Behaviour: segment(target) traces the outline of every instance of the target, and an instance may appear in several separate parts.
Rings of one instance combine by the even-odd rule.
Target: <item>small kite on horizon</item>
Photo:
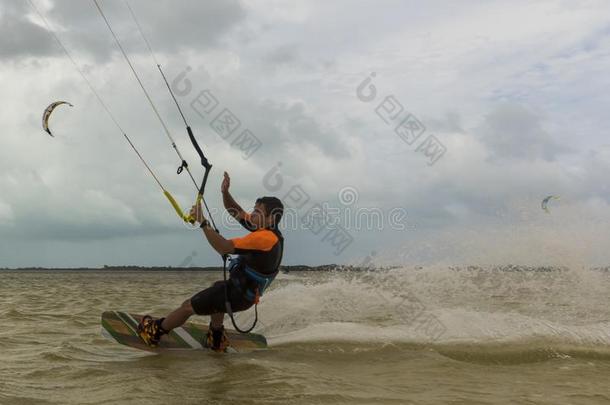
[[[548,208],[548,203],[553,199],[559,200],[561,198],[558,196],[551,195],[546,197],[542,200],[541,207],[545,212],[550,214],[550,212]]]
[[[54,137],[54,136],[49,128],[48,123],[49,125],[49,119],[52,113],[58,105],[66,104],[71,107],[73,107],[74,106],[70,103],[66,101],[58,101],[51,103],[45,110],[43,114],[42,121],[42,126],[45,131],[52,137]]]

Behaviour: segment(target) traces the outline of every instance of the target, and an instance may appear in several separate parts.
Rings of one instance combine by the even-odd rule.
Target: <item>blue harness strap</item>
[[[230,274],[236,274],[243,272],[247,279],[255,285],[254,290],[251,285],[246,286],[242,286],[239,280],[239,277],[230,277],[235,285],[242,290],[246,298],[251,301],[255,301],[257,298],[262,296],[265,290],[273,281],[279,272],[280,271],[275,271],[274,273],[267,275],[262,274],[245,265],[241,257],[236,258],[231,260],[231,263],[229,269]]]
[[[269,275],[264,275],[255,271],[249,267],[245,266],[244,271],[248,278],[253,281],[257,284],[258,294],[259,297],[262,296],[266,288],[270,285],[277,275],[278,273],[277,271]],[[249,288],[246,292],[246,296],[250,299],[249,294],[252,295],[252,299],[255,299],[256,296],[256,292],[252,293],[252,292]]]

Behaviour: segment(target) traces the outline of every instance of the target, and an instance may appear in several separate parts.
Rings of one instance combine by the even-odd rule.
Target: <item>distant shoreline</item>
[[[154,266],[150,267],[144,266],[104,266],[96,268],[56,268],[34,267],[12,268],[0,268],[0,272],[5,271],[29,272],[62,271],[83,272],[87,271],[96,272],[104,271],[119,272],[162,272],[166,271],[177,272],[220,272],[224,269],[218,266],[208,267],[170,267]],[[287,273],[292,272],[303,271],[312,272],[345,271],[368,270],[363,268],[333,264],[328,265],[312,266],[299,265],[285,266],[281,266],[281,271]]]
[[[222,272],[222,266],[194,267],[132,266],[103,266],[95,268],[78,268],[80,267],[66,268],[26,267],[18,268],[0,268],[0,273],[5,272],[115,272],[208,272]],[[330,264],[316,266],[298,265],[293,265],[281,266],[280,270],[284,273],[297,272],[358,272],[391,270],[401,268],[401,266],[361,266]],[[566,267],[514,265],[508,263],[508,265],[474,266],[447,266],[446,269],[457,272],[477,272],[481,271],[514,272],[564,272],[570,269]],[[610,273],[610,266],[593,267],[588,270],[609,273]],[[426,269],[421,265],[419,266],[410,266],[409,269],[417,271]]]

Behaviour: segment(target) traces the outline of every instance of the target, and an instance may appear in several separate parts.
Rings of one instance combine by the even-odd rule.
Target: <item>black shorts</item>
[[[225,281],[217,281],[210,287],[201,291],[192,297],[190,301],[194,312],[198,315],[209,315],[217,313],[226,313],[225,296]],[[255,303],[246,298],[240,290],[229,280],[227,283],[228,291],[227,291],[233,312],[243,311],[248,309]]]

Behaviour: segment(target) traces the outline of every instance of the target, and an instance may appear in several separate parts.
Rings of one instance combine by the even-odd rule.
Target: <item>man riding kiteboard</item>
[[[283,237],[278,227],[283,214],[283,204],[277,197],[262,197],[257,199],[253,210],[250,214],[246,213],[230,194],[230,176],[225,171],[221,189],[225,209],[251,233],[241,238],[226,239],[213,229],[203,215],[202,206],[193,206],[191,214],[201,226],[205,237],[212,248],[224,257],[230,254],[236,254],[229,267],[230,275],[229,279],[215,282],[209,287],[183,302],[181,306],[163,318],[155,319],[146,314],[138,326],[138,335],[149,346],[156,347],[163,335],[182,325],[194,314],[212,316],[205,345],[215,351],[225,351],[229,344],[223,327],[224,313],[244,311],[257,304],[260,297],[278,273],[283,251]],[[227,308],[227,299],[231,309]]]

